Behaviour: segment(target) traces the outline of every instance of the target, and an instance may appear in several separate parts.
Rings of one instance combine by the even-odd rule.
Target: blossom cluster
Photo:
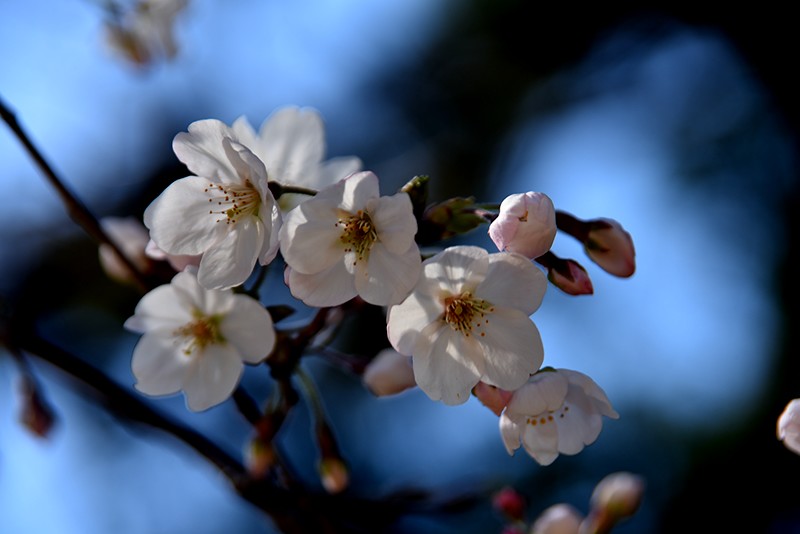
[[[610,218],[582,221],[555,208],[551,199],[540,191],[509,195],[499,206],[476,205],[471,199],[456,199],[420,210],[417,182],[392,194],[381,194],[378,177],[353,156],[326,160],[323,121],[315,110],[288,106],[273,113],[257,131],[242,116],[230,126],[214,118],[195,122],[174,138],[172,149],[191,174],[172,183],[146,208],[143,219],[149,241],[141,254],[151,261],[167,259],[178,272],[169,284],[158,287],[144,296],[125,327],[143,335],[134,350],[132,365],[138,391],[148,395],[170,395],[182,390],[190,410],[204,410],[225,401],[237,387],[245,364],[269,363],[280,342],[270,312],[253,296],[241,290],[255,270],[282,258],[285,280],[293,297],[314,308],[337,308],[355,299],[385,310],[387,348],[364,372],[364,383],[378,396],[417,386],[431,399],[455,406],[475,396],[499,416],[499,430],[509,454],[521,446],[538,462],[547,466],[560,454],[576,454],[599,437],[603,417],[618,417],[604,392],[590,377],[576,371],[544,367],[545,348],[532,316],[539,310],[549,283],[572,295],[593,292],[587,272],[577,261],[559,258],[550,251],[559,228],[583,242],[589,258],[613,275],[627,277],[634,273],[634,250],[630,235]],[[449,235],[485,222],[496,252],[474,245],[442,246]],[[423,254],[418,243],[420,225],[442,224],[446,225],[434,250]]]

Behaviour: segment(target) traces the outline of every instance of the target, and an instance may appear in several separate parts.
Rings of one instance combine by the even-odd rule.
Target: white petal
[[[252,364],[256,364],[264,360],[273,350],[275,343],[276,337],[271,316],[261,303],[245,295],[235,295],[235,306],[223,319],[220,325],[220,331],[227,341],[235,347],[244,361]]]
[[[476,337],[484,349],[483,356],[486,362],[485,377],[489,383],[505,390],[514,390],[522,386],[541,366],[543,359],[543,348],[538,329],[526,314],[515,309],[496,308],[495,312],[487,314],[482,327],[484,336]]]
[[[351,175],[340,182],[344,185],[341,201],[340,208],[350,213],[354,213],[365,208],[369,200],[379,198],[379,186],[378,177],[370,171],[365,171]]]
[[[248,180],[255,187],[261,192],[267,187],[267,172],[262,161],[245,146],[228,138],[224,138],[222,141],[224,151],[231,165],[235,170],[240,182],[243,183]]]
[[[394,349],[405,355],[411,355],[418,336],[421,331],[441,316],[444,310],[439,301],[427,294],[418,292],[413,292],[400,304],[390,307],[387,316],[387,336]]]
[[[421,259],[419,251],[415,244],[408,249],[404,254],[393,254],[388,252],[381,242],[376,242],[372,247],[366,264],[358,263],[355,275],[355,286],[358,293],[365,301],[377,305],[390,305],[398,303],[405,299],[416,284],[421,271]]]
[[[423,262],[423,277],[428,287],[451,294],[460,294],[466,290],[470,291],[482,281],[488,268],[489,260],[489,255],[483,248],[472,246],[454,246],[448,248]]]
[[[190,171],[196,175],[225,182],[237,181],[236,175],[228,160],[223,147],[223,139],[234,135],[231,129],[221,121],[214,119],[208,119],[194,122],[188,126],[188,131],[177,134],[173,141],[173,149],[179,160],[185,164]]]
[[[262,215],[264,222],[264,230],[270,238],[266,244],[262,246],[262,250],[258,260],[261,265],[267,265],[276,257],[280,247],[279,237],[282,226],[282,216],[279,207],[272,197],[271,193],[268,193],[272,203],[264,202],[264,206],[268,206],[269,218],[266,214]]]
[[[536,374],[524,385],[515,392],[506,408],[514,413],[526,415],[538,414],[559,409],[564,402],[568,391],[568,383],[565,377],[558,372],[543,371]]]
[[[191,303],[180,299],[173,286],[169,284],[165,284],[156,288],[145,294],[136,306],[134,315],[125,322],[124,327],[134,332],[143,333],[156,328],[176,328],[191,320]]]
[[[369,202],[370,207],[369,214],[378,234],[378,239],[392,254],[401,254],[408,250],[414,243],[414,237],[417,231],[417,225],[412,206],[408,194],[400,193],[392,196],[380,197]]]
[[[245,116],[239,116],[234,122],[230,128],[235,137],[240,143],[249,148],[252,152],[256,153],[257,139],[257,134]]]
[[[204,348],[202,352],[193,355],[193,361],[186,376],[183,388],[189,409],[193,411],[200,411],[205,410],[224,401],[229,398],[238,384],[243,371],[243,364],[232,345],[223,345],[213,344]]]
[[[145,334],[139,341],[134,349],[131,363],[132,371],[136,380],[135,388],[144,394],[157,396],[173,394],[179,391],[182,387],[185,375],[191,359],[182,353],[176,339],[171,335],[171,331],[163,329]]]
[[[317,166],[324,156],[325,149],[324,126],[321,116],[316,110],[291,106],[282,108],[272,113],[262,124],[259,135],[260,139],[255,152],[264,162],[272,179],[284,184],[289,184],[313,187],[315,180],[308,180],[310,174],[315,174]]]
[[[318,178],[316,183],[307,185],[321,189],[337,182],[358,171],[362,168],[362,162],[359,157],[351,156],[346,157],[333,158],[322,164]]]
[[[338,216],[336,205],[320,197],[310,199],[286,214],[280,232],[280,250],[285,260],[293,269],[306,274],[314,274],[329,268],[343,257],[344,247],[341,240],[342,230],[337,224]],[[337,185],[330,189],[343,190],[343,185]]]
[[[289,285],[292,295],[310,306],[324,307],[339,305],[355,297],[356,293],[353,276],[349,273],[343,259],[326,270],[313,274],[302,274],[292,268],[289,272]]]
[[[570,408],[565,413],[562,409],[563,417],[557,416],[556,421],[559,431],[559,451],[565,454],[571,455],[579,453],[585,446],[594,442],[599,435],[602,428],[602,417],[592,410],[587,397],[568,394],[567,401],[564,406]],[[571,389],[576,387],[571,385]]]
[[[502,439],[506,449],[509,455],[513,455],[514,451],[520,447],[520,425],[514,421],[504,412],[500,417],[499,422],[499,427]]]
[[[415,379],[422,390],[433,400],[442,400],[445,404],[452,405],[462,404],[469,399],[471,390],[480,379],[480,370],[476,368],[473,362],[466,359],[460,349],[459,338],[461,334],[455,331],[444,322],[436,322],[427,327],[419,334],[413,353],[413,363]]]
[[[144,223],[150,231],[150,237],[161,250],[171,254],[197,255],[202,253],[215,243],[222,239],[227,231],[226,224],[216,222],[220,216],[209,213],[209,196],[205,191],[209,184],[209,179],[195,176],[190,176],[175,181],[152,202],[144,212]]]
[[[489,266],[485,278],[475,291],[476,296],[499,306],[507,306],[523,311],[526,315],[530,315],[538,309],[544,296],[547,286],[547,279],[540,269],[535,266],[530,260],[520,255],[512,253],[496,253],[489,256]]]
[[[229,288],[243,283],[251,274],[264,241],[263,228],[259,221],[249,217],[235,223],[237,228],[228,233],[225,239],[206,251],[201,260],[198,273],[198,280],[202,286],[211,289],[220,289]]]
[[[595,401],[593,404],[601,414],[614,419],[618,418],[619,414],[614,410],[604,390],[597,385],[590,377],[580,372],[567,369],[558,369],[558,372],[567,377],[569,383],[580,387],[585,393]]]
[[[534,425],[526,424],[522,434],[522,443],[526,451],[540,464],[544,466],[550,465],[558,456],[558,430],[556,426],[553,422],[544,422],[546,423]]]

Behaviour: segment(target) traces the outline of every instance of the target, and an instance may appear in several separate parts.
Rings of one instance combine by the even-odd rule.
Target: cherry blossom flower
[[[258,364],[273,350],[276,337],[270,315],[259,302],[245,295],[235,294],[230,290],[206,290],[198,282],[193,268],[176,274],[171,283],[156,288],[145,295],[136,306],[135,314],[125,322],[125,328],[143,335],[134,349],[132,360],[132,370],[136,380],[135,388],[143,394],[157,396],[169,395],[183,390],[189,409],[200,412],[222,402],[232,394],[243,372],[243,363]]]
[[[609,474],[598,483],[592,493],[590,501],[593,511],[602,511],[603,515],[608,515],[617,520],[633,515],[640,506],[645,489],[645,481],[643,477],[629,472],[621,471]]]
[[[510,195],[502,201],[498,216],[489,226],[488,233],[499,250],[519,253],[531,259],[535,259],[548,251],[552,245],[557,232],[555,209],[552,201],[545,193],[533,192],[522,193]]]
[[[480,381],[509,391],[521,387],[543,362],[543,348],[539,331],[529,317],[541,304],[547,285],[544,274],[526,258],[518,254],[504,252],[492,254],[481,248],[472,246],[456,246],[448,248],[425,261],[420,279],[413,291],[402,303],[389,309],[387,320],[387,334],[392,346],[399,352],[413,357],[414,374],[418,385],[431,398],[451,405],[464,403],[469,398],[471,389]]]
[[[186,132],[178,133],[173,142],[173,149],[180,160],[195,174],[175,181],[151,203],[144,213],[144,221],[156,246],[167,254],[192,256],[203,254],[199,264],[198,281],[207,289],[223,289],[242,284],[251,274],[256,261],[265,266],[276,256],[278,249],[278,233],[281,223],[281,216],[267,183],[267,175],[263,163],[249,150],[238,142],[232,130],[219,120],[209,119],[192,123]]]
[[[368,171],[355,174],[322,191],[287,214],[280,235],[281,252],[289,268],[286,278],[292,294],[310,306],[335,306],[358,296],[371,304],[386,305],[398,303],[407,296],[416,282],[421,269],[420,252],[414,240],[417,227],[408,195],[404,193],[380,197],[377,176]]]
[[[797,454],[800,454],[800,399],[793,399],[787,405],[778,420],[777,427],[777,435],[779,440],[783,442],[788,449]]]
[[[411,359],[407,356],[400,354],[393,349],[388,348],[381,351],[369,362],[364,371],[362,380],[367,389],[376,396],[386,396],[396,394],[416,386]]]
[[[152,62],[157,59],[171,59],[177,54],[177,47],[174,37],[174,26],[177,15],[186,7],[188,0],[138,0],[129,8],[123,8],[116,4],[111,4],[112,19],[106,25],[108,44],[118,54],[137,65],[142,66]]]
[[[551,506],[544,510],[533,523],[530,530],[530,534],[579,534],[583,517],[579,511],[571,505],[564,503],[560,503]]]
[[[275,111],[263,122],[257,134],[245,117],[241,117],[234,122],[233,127],[240,141],[262,160],[267,170],[270,180],[283,185],[297,186],[314,190],[323,189],[360,170],[363,162],[357,157],[353,156],[335,158],[324,161],[326,146],[323,120],[319,112],[311,108],[302,108],[294,106],[286,106]],[[307,195],[289,194],[282,194],[278,200],[281,210],[285,212],[307,199]]]
[[[500,418],[500,431],[507,450],[511,455],[522,444],[526,451],[541,465],[550,465],[559,454],[574,455],[596,440],[602,428],[602,416],[618,418],[605,393],[591,378],[579,372],[565,369],[539,371],[524,385],[516,391]]]

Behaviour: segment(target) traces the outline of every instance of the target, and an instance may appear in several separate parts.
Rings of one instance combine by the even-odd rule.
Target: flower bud
[[[499,416],[510,400],[513,396],[513,392],[504,390],[480,381],[473,389],[472,392],[482,403],[494,413]]]
[[[599,482],[593,492],[590,500],[593,513],[600,511],[602,515],[606,515],[615,523],[619,520],[633,515],[639,507],[644,493],[645,483],[643,477],[627,472],[617,472],[608,475]]]
[[[55,415],[48,403],[43,398],[39,391],[31,380],[27,379],[22,381],[21,391],[22,401],[22,410],[20,414],[20,421],[23,425],[26,428],[39,438],[47,438],[55,423]]]
[[[525,498],[512,487],[505,487],[493,495],[492,501],[492,505],[494,509],[508,518],[515,521],[522,521],[525,515],[526,505]]]
[[[437,227],[437,239],[443,239],[465,233],[487,222],[485,218],[475,212],[476,208],[474,198],[455,197],[429,207],[425,212],[423,217],[425,221]]]
[[[593,286],[588,274],[583,266],[571,259],[555,262],[548,266],[548,280],[554,285],[566,293],[572,295],[589,295],[593,294]]]
[[[428,194],[428,190],[429,176],[425,175],[416,175],[399,190],[407,194],[408,194],[412,204],[413,212],[416,218],[421,217],[427,204]]]
[[[416,386],[413,369],[410,357],[403,355],[391,348],[387,348],[379,352],[366,367],[362,379],[365,386],[376,396],[384,396],[396,394]]]
[[[598,265],[610,274],[620,277],[631,277],[635,271],[635,252],[633,242],[629,233],[615,220],[602,218],[588,221],[589,228],[586,240],[584,244],[587,255]]]
[[[572,506],[568,504],[562,503],[551,506],[543,511],[531,526],[530,534],[578,534],[581,523],[583,519],[581,514]]]
[[[105,217],[100,222],[102,228],[108,237],[137,269],[143,273],[150,272],[152,265],[151,260],[146,256],[145,251],[149,238],[148,231],[140,221],[133,217],[122,218],[118,217]],[[134,276],[116,252],[112,246],[104,243],[99,246],[98,252],[101,266],[108,276],[115,280],[126,283],[134,281]]]
[[[341,492],[346,489],[349,483],[349,475],[347,467],[342,459],[334,457],[329,457],[321,459],[318,468],[322,484],[326,491],[331,494],[336,494]]]
[[[789,402],[780,416],[777,425],[777,436],[789,450],[800,455],[800,399],[794,399]]]
[[[272,444],[259,438],[255,438],[249,444],[245,452],[245,464],[250,476],[256,479],[264,479],[276,462],[276,456]]]
[[[546,194],[535,192],[509,195],[501,204],[498,216],[490,225],[488,231],[489,235],[499,250],[519,253],[531,259],[535,259],[548,251],[552,245],[557,232],[555,209],[552,201]]]

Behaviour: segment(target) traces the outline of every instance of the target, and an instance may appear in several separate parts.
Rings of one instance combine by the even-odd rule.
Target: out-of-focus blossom
[[[393,349],[389,348],[381,351],[375,356],[365,368],[362,379],[368,390],[377,396],[386,396],[396,394],[416,386],[411,359],[410,357],[403,355]]]
[[[321,482],[326,491],[331,494],[336,494],[342,492],[348,487],[349,481],[349,473],[346,464],[340,458],[332,457],[328,457],[321,460],[318,467]]]
[[[516,521],[521,521],[525,518],[526,503],[525,498],[520,493],[508,485],[495,493],[492,497],[492,505],[494,509],[510,519]]]
[[[209,119],[192,123],[186,132],[178,133],[173,142],[173,149],[180,160],[195,174],[175,181],[150,204],[144,214],[144,221],[156,246],[168,254],[194,256],[202,254],[198,274],[198,281],[207,289],[225,289],[241,284],[249,277],[256,262],[266,266],[278,252],[278,233],[281,223],[281,216],[267,183],[267,175],[263,163],[249,150],[239,142],[231,129],[218,120]]]
[[[470,246],[456,246],[448,248],[425,261],[422,275],[412,293],[400,304],[390,308],[387,319],[388,339],[399,353],[413,356],[415,380],[430,398],[452,405],[466,402],[473,387],[480,381],[509,391],[521,387],[543,362],[543,348],[539,331],[529,317],[541,304],[547,285],[544,274],[526,258],[518,254],[501,252],[491,255],[482,248]]]
[[[779,417],[777,424],[777,436],[789,450],[800,455],[800,399],[792,399],[786,406],[784,410]]]
[[[602,428],[602,416],[618,418],[605,393],[592,379],[580,372],[564,369],[551,370],[547,369],[537,373],[524,385],[516,391],[500,418],[500,431],[507,450],[511,454],[521,445],[541,465],[550,465],[559,454],[575,455],[596,440]]]
[[[232,394],[243,372],[243,363],[255,364],[264,360],[274,347],[276,337],[271,318],[266,309],[256,299],[228,290],[208,290],[199,285],[193,268],[176,274],[170,284],[160,286],[146,294],[136,306],[135,314],[124,323],[127,329],[143,334],[133,351],[132,370],[136,380],[135,388],[146,395],[161,396],[183,391],[189,408],[194,411],[201,411],[223,402]]]
[[[174,36],[175,17],[188,5],[188,0],[137,0],[130,6],[122,6],[116,3],[111,3],[109,9],[111,17],[106,24],[106,35],[109,46],[119,55],[137,65],[143,66],[162,59],[172,59],[176,54],[178,49]]]
[[[549,507],[542,512],[532,525],[530,530],[530,534],[578,534],[583,518],[579,511],[569,504],[561,503]]]
[[[552,245],[557,232],[555,210],[552,200],[547,195],[537,192],[528,192],[510,195],[502,201],[498,216],[490,225],[488,231],[489,235],[499,250],[519,253],[531,259],[535,259],[548,251]]]
[[[174,270],[179,272],[185,270],[188,266],[199,267],[200,261],[203,255],[181,255],[169,254],[160,249],[150,238],[145,249],[145,254],[151,259],[159,261],[167,261]]]
[[[257,134],[245,117],[241,117],[233,124],[233,128],[242,144],[246,146],[264,162],[270,180],[285,186],[295,186],[315,190],[323,189],[360,170],[363,162],[357,157],[349,156],[329,159],[325,161],[326,144],[323,119],[317,109],[288,106],[276,110],[263,122]],[[280,196],[278,200],[281,210],[285,212],[307,199],[306,195],[288,193]]]
[[[283,257],[289,267],[288,283],[293,296],[312,306],[333,306],[344,303],[358,295],[367,302],[377,305],[397,304],[407,296],[416,282],[421,269],[421,257],[414,239],[417,227],[408,195],[402,192],[391,196],[379,196],[378,177],[368,171],[355,174],[323,190],[288,213],[280,233],[280,246]]]
[[[490,409],[494,413],[499,416],[507,405],[514,393],[482,382],[478,382],[471,392],[480,400],[482,404]]]
[[[106,217],[100,220],[101,227],[108,237],[135,267],[142,273],[148,273],[151,269],[151,262],[145,253],[146,247],[149,240],[148,232],[140,220],[134,217]],[[110,278],[123,282],[129,282],[135,279],[129,269],[110,245],[103,243],[98,248],[99,258],[102,268]]]
[[[620,277],[631,277],[635,271],[635,253],[633,241],[630,234],[625,230],[619,222],[611,219],[602,218],[589,221],[589,229],[588,236],[584,244],[586,252],[590,259],[610,274]]]
[[[615,472],[606,476],[598,483],[593,491],[590,501],[593,510],[601,510],[605,515],[609,515],[617,520],[633,515],[641,503],[645,487],[645,481],[641,476],[628,472]]]

